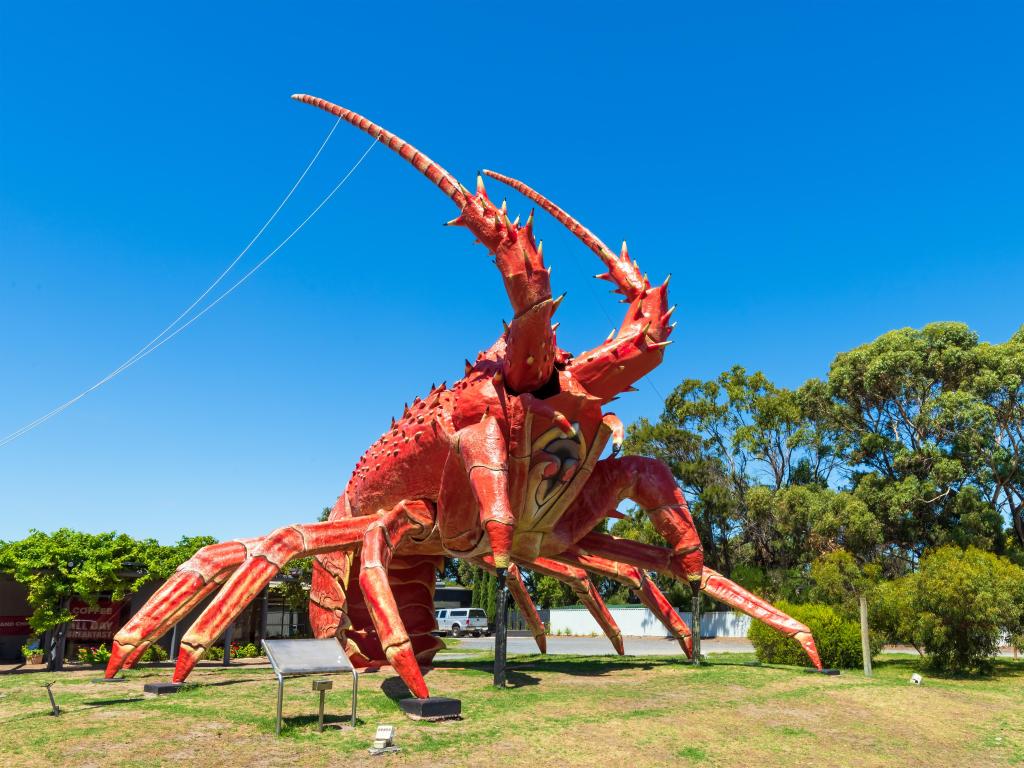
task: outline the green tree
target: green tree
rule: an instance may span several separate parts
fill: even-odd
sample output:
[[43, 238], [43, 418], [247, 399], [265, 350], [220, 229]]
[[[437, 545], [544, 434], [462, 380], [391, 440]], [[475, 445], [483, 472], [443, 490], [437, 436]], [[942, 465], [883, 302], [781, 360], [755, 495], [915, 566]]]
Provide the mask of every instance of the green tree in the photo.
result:
[[29, 604], [33, 612], [28, 622], [34, 632], [40, 633], [68, 622], [73, 618], [68, 609], [68, 600], [78, 597], [94, 604], [107, 593], [114, 600], [120, 600], [154, 579], [164, 579], [180, 564], [201, 547], [214, 542], [211, 537], [185, 537], [174, 546], [162, 546], [153, 539], [139, 540], [115, 532], [88, 534], [64, 528], [50, 534], [34, 530], [22, 541], [0, 542], [0, 569], [27, 588]]
[[709, 565], [729, 573], [737, 560], [736, 547], [744, 543], [753, 548], [753, 555], [762, 567], [773, 567], [767, 531], [758, 528], [759, 520], [750, 518], [747, 495], [752, 488], [763, 485], [775, 490], [797, 482], [825, 483], [835, 466], [836, 448], [831, 442], [832, 432], [817, 429], [812, 416], [823, 420], [828, 404], [822, 385], [814, 381], [797, 391], [776, 387], [760, 371], [750, 375], [738, 365], [712, 381], [686, 380], [669, 395], [661, 418], [653, 425], [644, 418], [630, 427], [625, 451], [664, 460], [691, 502], [691, 511]]
[[532, 573], [527, 583], [536, 604], [541, 608], [556, 608], [576, 604], [578, 600], [576, 595], [568, 585], [550, 576]]
[[[979, 370], [969, 382], [967, 396], [950, 404], [946, 426], [956, 447], [956, 451], [974, 479], [982, 498], [1007, 517], [1016, 534], [1018, 546], [1024, 548], [1024, 325], [1003, 345], [981, 344], [976, 351], [980, 361]], [[962, 402], [962, 408], [951, 407]]]
[[1020, 471], [1019, 452], [1005, 450], [1019, 444], [1022, 357], [1015, 341], [998, 349], [979, 343], [977, 335], [962, 323], [933, 323], [919, 330], [908, 328], [892, 331], [865, 345], [837, 356], [831, 365], [828, 381], [842, 429], [849, 438], [843, 446], [856, 497], [863, 501], [880, 522], [890, 555], [899, 559], [892, 572], [910, 569], [927, 548], [950, 542], [1001, 551], [1005, 545], [1000, 506], [1019, 508]]
[[812, 599], [838, 607], [849, 618], [858, 618], [859, 608], [858, 603], [860, 596], [868, 596], [879, 582], [881, 575], [881, 566], [872, 563], [862, 564], [849, 552], [843, 549], [837, 549], [818, 556], [811, 565], [811, 577], [814, 584]]
[[928, 554], [921, 561], [917, 572], [879, 586], [875, 593], [874, 608], [875, 624], [894, 642], [908, 642], [928, 654], [931, 664], [937, 669], [957, 672], [987, 671], [1003, 636], [1019, 636], [1024, 630], [1024, 569], [1002, 558], [974, 547], [963, 549], [948, 544]]
[[[843, 437], [827, 385], [814, 379], [795, 391], [777, 387], [760, 372], [749, 374], [739, 365], [710, 381], [686, 380], [673, 391], [657, 424], [642, 419], [629, 429], [625, 448], [628, 452], [657, 457], [668, 465], [689, 500], [708, 565], [729, 574], [738, 568], [745, 578], [774, 582], [777, 593], [794, 595], [798, 588], [788, 589], [782, 584], [804, 580], [807, 563], [815, 554], [837, 544], [866, 550], [878, 546], [877, 529], [864, 505], [827, 487], [841, 457]], [[663, 545], [646, 519], [636, 516], [616, 524], [616, 533]]]

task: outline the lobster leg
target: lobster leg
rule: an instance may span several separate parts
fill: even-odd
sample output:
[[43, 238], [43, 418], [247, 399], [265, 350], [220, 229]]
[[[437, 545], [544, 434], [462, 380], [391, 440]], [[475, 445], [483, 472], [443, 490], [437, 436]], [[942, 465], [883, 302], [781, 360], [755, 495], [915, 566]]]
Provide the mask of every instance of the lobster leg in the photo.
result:
[[[711, 597], [763, 622], [787, 636], [795, 638], [802, 646], [815, 667], [821, 670], [822, 666], [811, 631], [807, 626], [787, 615], [768, 602], [746, 590], [710, 568], [703, 567], [699, 588]], [[654, 570], [681, 580], [686, 577], [679, 564], [677, 556], [672, 550], [599, 533], [590, 533], [579, 542], [579, 548], [588, 553], [629, 563], [645, 570]]]
[[525, 567], [552, 577], [570, 586], [581, 602], [586, 607], [602, 629], [619, 655], [624, 655], [624, 647], [621, 631], [594, 585], [589, 578], [585, 570], [547, 558], [537, 558], [521, 564]]
[[[516, 564], [511, 563], [506, 573], [507, 586], [519, 610], [530, 629], [540, 652], [546, 654], [546, 631], [537, 609], [524, 584], [520, 570]], [[493, 573], [496, 572], [492, 556], [487, 555], [472, 561]]]
[[456, 435], [456, 449], [464, 464], [473, 493], [479, 506], [480, 520], [488, 536], [496, 568], [503, 569], [509, 567], [514, 527], [514, 520], [508, 494], [508, 454], [505, 439], [496, 418], [486, 415], [481, 422], [459, 430]]
[[401, 502], [370, 526], [366, 532], [361, 553], [362, 565], [359, 577], [359, 585], [365, 597], [369, 612], [388, 661], [407, 685], [414, 696], [425, 699], [429, 694], [412, 643], [399, 614], [395, 598], [388, 581], [388, 567], [395, 550], [403, 539], [430, 527], [434, 517], [433, 510], [423, 501]]
[[672, 547], [673, 563], [678, 570], [673, 574], [688, 581], [695, 592], [699, 587], [703, 565], [701, 543], [684, 497], [668, 467], [658, 460], [639, 456], [603, 459], [594, 466], [590, 480], [556, 526], [554, 534], [564, 542], [564, 549], [576, 543], [605, 518], [612, 515], [620, 501], [627, 498], [636, 502], [648, 515], [655, 528]]
[[676, 612], [660, 589], [639, 569], [630, 565], [583, 552], [574, 547], [555, 558], [561, 562], [582, 567], [589, 571], [605, 576], [630, 587], [631, 593], [656, 616], [680, 645], [688, 657], [692, 659], [693, 645], [690, 629]]
[[296, 557], [306, 556], [358, 545], [368, 527], [378, 519], [375, 515], [319, 523], [287, 526], [280, 528], [246, 548], [246, 559], [225, 582], [223, 587], [183, 637], [173, 677], [174, 682], [183, 682], [206, 651], [241, 612], [263, 589], [285, 564]]
[[212, 592], [223, 584], [230, 574], [245, 560], [247, 549], [256, 539], [224, 542], [203, 547], [191, 558], [180, 566], [157, 591], [140, 611], [135, 614], [115, 636], [105, 677], [113, 677], [122, 668], [131, 668], [148, 648]]

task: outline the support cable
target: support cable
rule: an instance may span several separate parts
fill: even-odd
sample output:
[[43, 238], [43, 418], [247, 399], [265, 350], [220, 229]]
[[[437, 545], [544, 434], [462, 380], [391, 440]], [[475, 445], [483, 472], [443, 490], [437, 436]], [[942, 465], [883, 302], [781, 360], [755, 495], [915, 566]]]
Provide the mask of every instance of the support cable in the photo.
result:
[[285, 204], [313, 165], [340, 121], [332, 127], [327, 137], [288, 194], [257, 234], [221, 275], [172, 323], [146, 345], [113, 371], [90, 387], [48, 413], [25, 425], [0, 440], [0, 447], [4, 446], [56, 416], [89, 394], [105, 384], [162, 346], [190, 326], [245, 282], [291, 240], [323, 207], [347, 181], [377, 143], [378, 139], [374, 138], [370, 145], [339, 182], [289, 235], [242, 277], [182, 325], [171, 331], [224, 278], [252, 246]]

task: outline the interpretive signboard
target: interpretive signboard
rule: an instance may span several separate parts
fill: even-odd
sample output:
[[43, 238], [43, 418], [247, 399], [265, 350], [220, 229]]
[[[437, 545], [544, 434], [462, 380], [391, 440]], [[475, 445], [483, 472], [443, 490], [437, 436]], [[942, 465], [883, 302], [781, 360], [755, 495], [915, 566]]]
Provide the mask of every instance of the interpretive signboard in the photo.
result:
[[333, 674], [349, 672], [352, 677], [351, 725], [355, 727], [358, 686], [358, 674], [337, 638], [328, 639], [289, 639], [263, 640], [262, 643], [279, 682], [277, 706], [277, 717], [276, 734], [280, 735], [282, 716], [284, 682], [285, 678], [316, 674]]

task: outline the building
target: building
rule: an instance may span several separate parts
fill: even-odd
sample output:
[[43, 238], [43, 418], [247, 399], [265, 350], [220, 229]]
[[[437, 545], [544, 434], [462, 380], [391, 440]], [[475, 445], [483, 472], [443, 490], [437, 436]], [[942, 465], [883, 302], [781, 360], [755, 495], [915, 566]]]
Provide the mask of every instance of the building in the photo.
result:
[[[113, 602], [109, 596], [101, 597], [98, 606], [90, 606], [85, 600], [73, 599], [68, 606], [75, 618], [66, 628], [63, 658], [74, 659], [80, 646], [94, 647], [104, 643], [110, 648], [114, 635], [162, 584], [154, 581], [121, 602]], [[254, 600], [239, 616], [231, 631], [231, 642], [258, 644], [262, 638], [298, 637], [310, 636], [308, 613], [304, 606], [299, 610], [289, 606], [275, 589], [267, 589], [261, 599]], [[28, 620], [32, 612], [27, 600], [27, 588], [0, 572], [0, 662], [13, 662], [21, 660], [21, 648], [31, 636]], [[212, 598], [207, 598], [158, 643], [171, 655], [175, 655], [172, 645], [198, 617]]]

